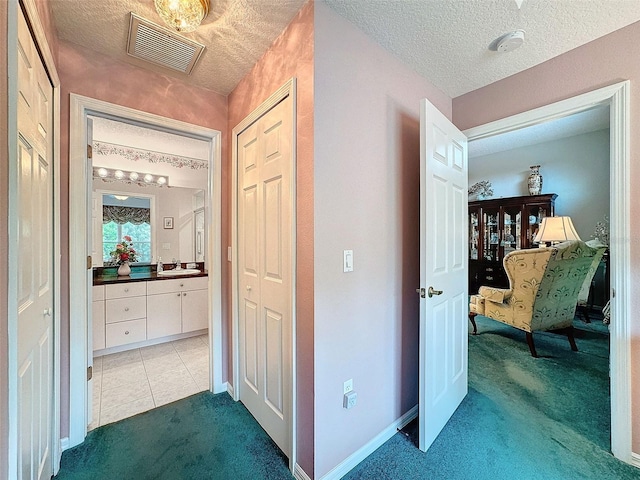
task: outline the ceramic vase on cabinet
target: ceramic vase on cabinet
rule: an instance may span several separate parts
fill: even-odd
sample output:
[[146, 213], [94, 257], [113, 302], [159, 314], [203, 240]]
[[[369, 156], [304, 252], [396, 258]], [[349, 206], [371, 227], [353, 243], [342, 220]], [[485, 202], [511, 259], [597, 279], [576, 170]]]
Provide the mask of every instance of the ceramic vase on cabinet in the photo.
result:
[[126, 276], [130, 275], [131, 271], [130, 267], [129, 262], [124, 262], [119, 266], [117, 272], [119, 277], [120, 276]]
[[528, 177], [528, 190], [530, 195], [540, 195], [542, 190], [543, 178], [539, 171], [540, 165], [536, 165], [534, 166], [530, 166], [531, 171]]

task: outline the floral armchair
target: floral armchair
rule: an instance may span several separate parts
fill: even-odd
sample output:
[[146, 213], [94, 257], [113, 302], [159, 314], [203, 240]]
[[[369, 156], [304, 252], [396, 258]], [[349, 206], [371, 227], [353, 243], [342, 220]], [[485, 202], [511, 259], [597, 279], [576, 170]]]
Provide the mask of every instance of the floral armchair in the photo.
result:
[[502, 289], [484, 286], [479, 288], [479, 293], [470, 297], [470, 317], [476, 335], [477, 331], [475, 316], [479, 314], [512, 326], [526, 332], [527, 341], [532, 356], [537, 358], [532, 332], [563, 329], [567, 334], [572, 350], [577, 351], [572, 326], [579, 294], [593, 263], [594, 256], [601, 255], [605, 247], [593, 248], [581, 241], [568, 241], [554, 247], [520, 250], [509, 253], [504, 257], [503, 264], [509, 280], [510, 289]]

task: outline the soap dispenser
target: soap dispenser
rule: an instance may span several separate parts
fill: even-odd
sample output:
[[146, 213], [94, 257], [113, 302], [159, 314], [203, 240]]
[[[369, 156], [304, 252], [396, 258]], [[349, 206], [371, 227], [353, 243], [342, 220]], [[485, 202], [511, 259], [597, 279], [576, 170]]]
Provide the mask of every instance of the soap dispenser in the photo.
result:
[[157, 268], [157, 272], [162, 272], [163, 270], [163, 264], [161, 258], [162, 257], [158, 257]]

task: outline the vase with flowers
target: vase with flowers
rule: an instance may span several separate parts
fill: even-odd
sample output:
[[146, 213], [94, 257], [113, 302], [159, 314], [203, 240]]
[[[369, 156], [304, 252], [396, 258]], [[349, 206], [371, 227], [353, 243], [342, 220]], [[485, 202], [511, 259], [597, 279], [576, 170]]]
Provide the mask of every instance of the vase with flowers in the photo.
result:
[[129, 275], [131, 271], [130, 267], [130, 263], [137, 261], [136, 254], [131, 237], [127, 235], [125, 235], [120, 243], [116, 244], [115, 250], [111, 251], [110, 255], [116, 264], [119, 265], [118, 272], [118, 276], [125, 276]]

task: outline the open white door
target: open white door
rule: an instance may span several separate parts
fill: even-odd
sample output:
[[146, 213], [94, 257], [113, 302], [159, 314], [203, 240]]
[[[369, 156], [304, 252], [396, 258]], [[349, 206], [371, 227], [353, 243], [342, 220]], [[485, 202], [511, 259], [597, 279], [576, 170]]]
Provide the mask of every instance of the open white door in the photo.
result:
[[420, 360], [419, 413], [419, 448], [424, 451], [428, 449], [467, 394], [468, 332], [468, 301], [467, 216], [468, 190], [467, 139], [450, 121], [426, 99], [421, 104], [421, 144], [420, 183], [421, 187], [420, 318]]
[[53, 377], [54, 236], [53, 231], [54, 206], [53, 195], [53, 88], [22, 11], [18, 8], [18, 96], [17, 100], [18, 120], [17, 196], [10, 210], [18, 211], [17, 234], [11, 235], [11, 240], [17, 242], [19, 255], [10, 275], [17, 274], [17, 412], [10, 412], [18, 422], [12, 427], [17, 435], [17, 465], [15, 479], [49, 479], [53, 473], [52, 452], [52, 434], [54, 427], [53, 396], [54, 392]]

